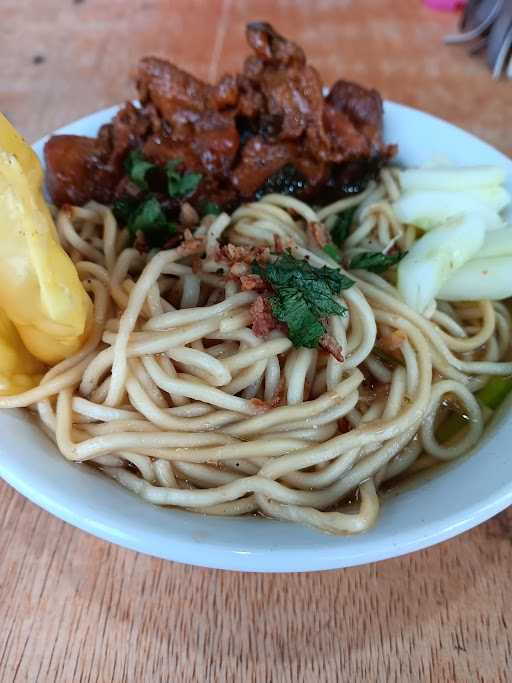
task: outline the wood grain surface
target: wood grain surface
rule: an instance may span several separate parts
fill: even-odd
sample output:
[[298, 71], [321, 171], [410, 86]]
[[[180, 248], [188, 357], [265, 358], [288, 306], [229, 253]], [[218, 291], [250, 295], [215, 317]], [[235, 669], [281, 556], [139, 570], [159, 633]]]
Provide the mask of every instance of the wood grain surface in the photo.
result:
[[[5, 484], [0, 484], [0, 682], [118, 683], [123, 682], [221, 683], [378, 682], [512, 682], [512, 621], [510, 571], [512, 564], [512, 513], [508, 511], [457, 539], [408, 557], [350, 570], [312, 574], [263, 576], [205, 570], [164, 562], [114, 547], [74, 529], [33, 506]], [[512, 84], [493, 82], [483, 63], [458, 49], [441, 47], [440, 38], [455, 27], [455, 15], [434, 13], [422, 8], [419, 0], [241, 0], [0, 0], [0, 107], [31, 140], [90, 111], [121, 101], [131, 95], [129, 72], [141, 55], [158, 52], [207, 79], [239, 66], [245, 53], [243, 27], [249, 19], [267, 19], [302, 44], [328, 83], [340, 75], [377, 87], [383, 95], [437, 114], [476, 133], [508, 154], [512, 153]]]

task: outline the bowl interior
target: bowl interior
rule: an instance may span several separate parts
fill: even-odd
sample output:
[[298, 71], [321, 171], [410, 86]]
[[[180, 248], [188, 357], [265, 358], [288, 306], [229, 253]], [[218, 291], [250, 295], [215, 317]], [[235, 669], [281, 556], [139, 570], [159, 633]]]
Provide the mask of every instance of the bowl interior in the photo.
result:
[[[255, 517], [235, 518], [217, 518], [171, 509], [163, 509], [146, 503], [87, 466], [68, 464], [28, 415], [20, 411], [0, 411], [0, 475], [32, 501], [70, 523], [102, 538], [148, 554], [192, 564], [229, 569], [260, 571], [302, 571], [344, 567], [400, 555], [446, 539], [488, 518], [512, 502], [512, 461], [507, 452], [512, 436], [512, 421], [503, 409], [498, 415], [475, 453], [414, 487], [385, 500], [377, 526], [362, 536], [334, 537], [290, 524]], [[460, 164], [499, 164], [508, 170], [509, 189], [512, 189], [512, 162], [490, 146], [456, 127], [426, 114], [394, 103], [385, 103], [385, 139], [400, 144], [399, 162], [414, 166], [438, 157]], [[58, 131], [74, 134], [94, 135], [101, 124], [109, 120], [116, 111], [115, 107], [88, 116]], [[44, 139], [33, 146], [41, 158]]]

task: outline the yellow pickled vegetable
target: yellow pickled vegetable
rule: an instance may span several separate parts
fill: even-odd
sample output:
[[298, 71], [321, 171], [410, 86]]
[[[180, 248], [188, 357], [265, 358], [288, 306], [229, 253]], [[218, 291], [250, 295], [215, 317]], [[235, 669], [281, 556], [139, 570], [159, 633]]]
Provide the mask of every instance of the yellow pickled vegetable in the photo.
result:
[[15, 156], [20, 165], [28, 183], [32, 186], [43, 202], [43, 200], [40, 190], [43, 180], [43, 171], [36, 154], [14, 127], [9, 122], [4, 115], [0, 112], [0, 149], [5, 152]]
[[0, 396], [16, 394], [32, 388], [38, 384], [45, 367], [43, 363], [32, 356], [26, 349], [16, 329], [4, 312], [0, 310]]
[[[53, 220], [42, 194], [43, 171], [35, 154], [2, 114], [0, 114], [0, 310], [2, 317], [0, 328], [0, 373], [20, 374], [20, 369], [26, 367], [27, 374], [36, 376], [42, 371], [35, 358], [51, 366], [79, 350], [85, 339], [92, 305], [79, 279], [75, 266], [60, 245]], [[9, 328], [8, 321], [14, 324], [16, 335]], [[20, 388], [25, 380], [19, 380]]]

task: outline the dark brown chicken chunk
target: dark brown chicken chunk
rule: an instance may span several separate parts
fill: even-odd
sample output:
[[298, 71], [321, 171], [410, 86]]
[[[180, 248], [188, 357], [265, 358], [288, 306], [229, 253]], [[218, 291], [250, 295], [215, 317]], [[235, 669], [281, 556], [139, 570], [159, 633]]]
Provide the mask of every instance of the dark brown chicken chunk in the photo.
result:
[[279, 121], [279, 128], [274, 135], [281, 140], [297, 139], [307, 132], [309, 127], [314, 127], [321, 123], [323, 105], [322, 84], [317, 72], [306, 64], [305, 56], [301, 48], [277, 34], [269, 24], [256, 22], [247, 26], [247, 40], [256, 53], [245, 61], [244, 73], [254, 89], [263, 95], [263, 104], [260, 108], [275, 121]]
[[176, 137], [187, 133], [187, 124], [194, 123], [205, 110], [207, 105], [207, 100], [211, 87], [170, 63], [164, 60], [153, 57], [146, 57], [140, 61], [137, 72], [136, 83], [141, 104], [151, 103], [160, 117], [171, 126]]
[[147, 56], [139, 64], [136, 77], [140, 108], [128, 103], [119, 111], [110, 124], [103, 126], [96, 139], [73, 136], [53, 136], [45, 147], [48, 187], [53, 200], [58, 204], [69, 202], [81, 204], [92, 198], [107, 203], [133, 189], [126, 175], [124, 162], [130, 150], [141, 150], [148, 159], [159, 165], [178, 159], [186, 170], [201, 174], [201, 182], [188, 201], [197, 207], [207, 199], [228, 209], [265, 191], [283, 191], [318, 200], [330, 200], [363, 186], [394, 151], [382, 142], [382, 100], [377, 92], [346, 81], [337, 81], [326, 98], [323, 94], [322, 82], [316, 70], [308, 64], [302, 48], [278, 34], [269, 23], [253, 22], [246, 27], [247, 40], [254, 53], [245, 60], [243, 74], [223, 76], [216, 85], [209, 85], [162, 59]]
[[243, 198], [250, 198], [264, 184], [267, 179], [293, 160], [296, 155], [296, 151], [291, 144], [283, 143], [267, 143], [262, 136], [255, 136], [250, 138], [243, 148], [239, 162], [232, 174], [232, 182]]
[[383, 109], [382, 100], [377, 90], [368, 90], [348, 81], [338, 80], [331, 89], [327, 99], [326, 113], [332, 122], [339, 118], [337, 129], [341, 129], [340, 123], [342, 119], [340, 115], [344, 115], [348, 119], [359, 136], [365, 140], [365, 153], [369, 155], [381, 153], [382, 144], [382, 121]]
[[115, 182], [105, 165], [103, 147], [99, 140], [72, 135], [59, 135], [51, 137], [45, 146], [45, 156], [47, 169], [46, 176], [47, 188], [54, 203], [58, 205], [67, 204], [81, 205], [92, 198], [102, 201], [108, 202], [112, 199]]
[[[262, 63], [279, 63], [284, 65], [293, 64], [300, 66], [304, 66], [306, 61], [305, 55], [302, 49], [294, 43], [286, 39], [276, 32], [270, 24], [266, 22], [253, 22], [247, 25], [246, 35], [248, 43], [255, 53], [255, 57], [259, 59]], [[251, 61], [254, 57], [249, 57]]]
[[45, 145], [46, 177], [47, 187], [53, 201], [58, 205], [68, 203], [81, 205], [91, 199], [110, 204], [116, 195], [116, 188], [124, 176], [123, 161], [128, 151], [141, 145], [149, 127], [149, 121], [140, 110], [135, 108], [131, 103], [127, 103], [116, 115], [110, 124], [102, 126], [96, 139], [72, 135], [53, 135]]

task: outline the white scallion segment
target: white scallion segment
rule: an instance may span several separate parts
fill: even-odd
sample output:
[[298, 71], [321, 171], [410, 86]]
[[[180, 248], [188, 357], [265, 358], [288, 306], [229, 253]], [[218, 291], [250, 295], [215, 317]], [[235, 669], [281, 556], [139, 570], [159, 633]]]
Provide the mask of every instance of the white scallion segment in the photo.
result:
[[454, 273], [450, 277], [442, 287], [438, 295], [440, 299], [448, 301], [469, 301], [486, 299], [499, 300], [512, 297], [512, 256], [500, 256], [502, 257], [481, 258], [470, 260]]
[[497, 212], [479, 199], [466, 192], [459, 192], [418, 190], [404, 193], [393, 205], [395, 213], [401, 222], [414, 225], [426, 231], [432, 229], [449, 220], [467, 213], [478, 213], [484, 221], [488, 230], [496, 230], [503, 227], [503, 222]]
[[430, 231], [414, 243], [407, 254], [398, 265], [398, 288], [404, 301], [415, 310], [422, 313], [439, 292], [443, 285], [456, 270], [478, 253], [484, 243], [485, 223], [478, 215], [467, 216], [452, 221]]
[[[478, 252], [478, 259], [484, 258], [503, 256], [512, 256], [512, 226], [508, 226], [490, 233], [486, 235], [482, 249]], [[511, 280], [512, 278], [512, 271], [511, 273]]]
[[468, 167], [437, 168], [408, 169], [400, 172], [400, 181], [403, 191], [416, 190], [468, 191], [473, 188], [492, 187], [502, 185], [505, 179], [505, 173], [502, 168], [493, 166], [466, 166]]
[[470, 193], [473, 198], [477, 199], [493, 210], [499, 213], [509, 205], [511, 201], [511, 194], [503, 187], [496, 186], [490, 187], [472, 188], [471, 189]]

